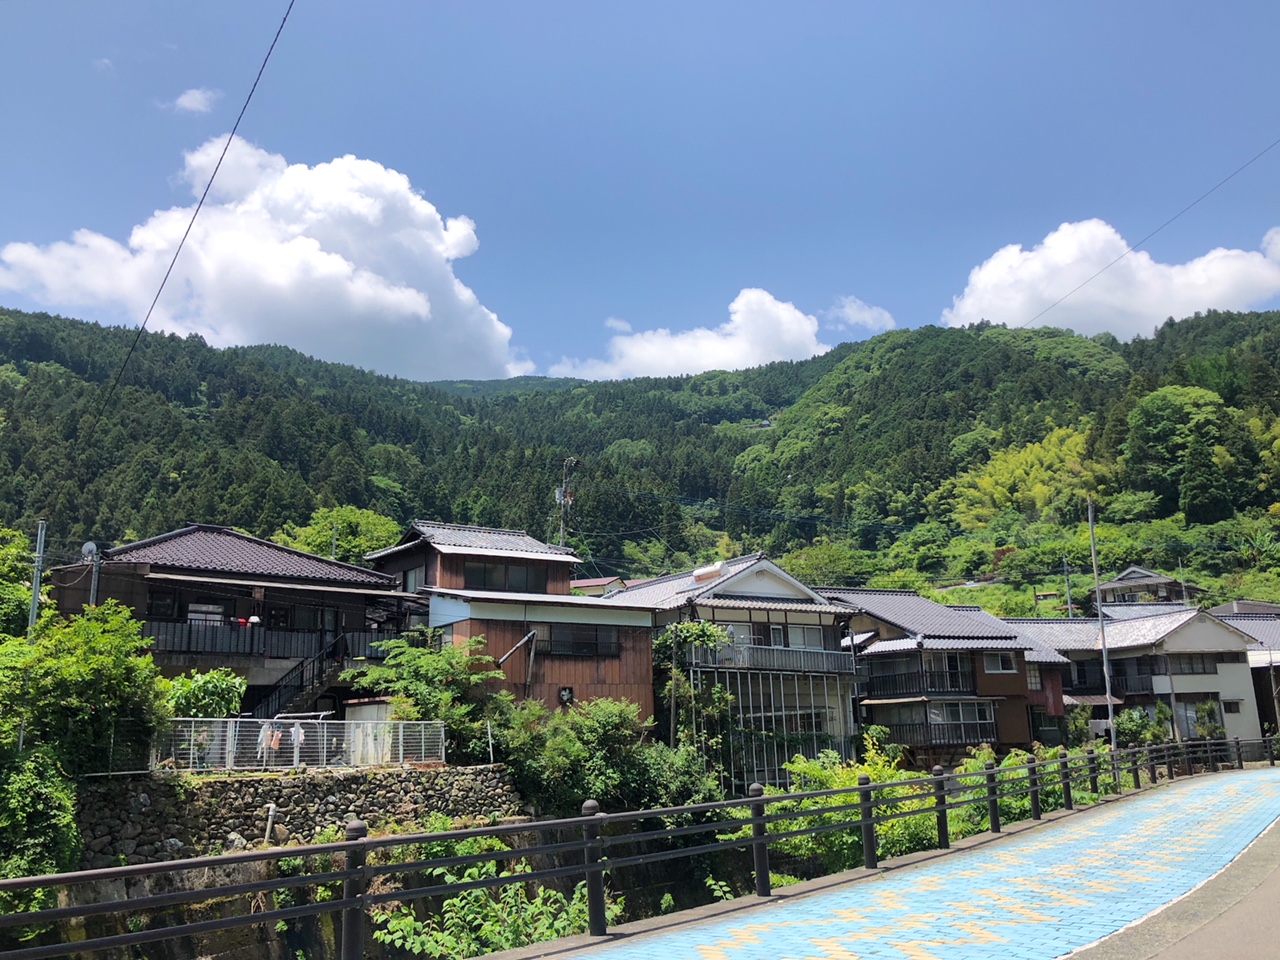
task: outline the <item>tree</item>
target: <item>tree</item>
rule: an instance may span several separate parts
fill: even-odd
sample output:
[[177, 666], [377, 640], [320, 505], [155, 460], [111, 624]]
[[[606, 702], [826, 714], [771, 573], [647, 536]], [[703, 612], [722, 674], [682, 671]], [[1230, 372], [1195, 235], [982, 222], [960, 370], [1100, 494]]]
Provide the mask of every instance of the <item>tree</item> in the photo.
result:
[[400, 719], [444, 721], [451, 761], [459, 763], [487, 761], [487, 733], [483, 716], [494, 698], [485, 688], [486, 682], [504, 679], [503, 671], [493, 668], [493, 657], [477, 653], [484, 648], [484, 637], [473, 638], [464, 646], [441, 643], [440, 631], [418, 627], [406, 631], [402, 636], [378, 643], [385, 657], [381, 664], [369, 664], [344, 673], [343, 678], [351, 681], [356, 690], [388, 695], [394, 699]]
[[322, 507], [314, 511], [305, 527], [288, 523], [270, 538], [279, 544], [321, 556], [331, 556], [342, 562], [363, 565], [366, 554], [394, 544], [401, 538], [402, 526], [395, 520], [370, 511], [352, 506]]
[[155, 730], [166, 719], [165, 698], [167, 686], [147, 651], [150, 641], [141, 635], [141, 625], [127, 608], [112, 599], [68, 620], [47, 613], [34, 628], [31, 640], [11, 638], [0, 641], [0, 750], [16, 751], [21, 730], [24, 750], [40, 745], [49, 747], [72, 776], [100, 769], [113, 752], [136, 751], [145, 756]]
[[174, 717], [216, 719], [230, 717], [238, 713], [244, 695], [247, 689], [247, 681], [227, 668], [216, 668], [206, 672], [200, 672], [194, 669], [188, 674], [180, 675], [170, 681], [167, 700], [170, 711]]
[[32, 574], [30, 544], [26, 536], [18, 531], [0, 528], [0, 635], [17, 636], [25, 634], [31, 598], [30, 579]]

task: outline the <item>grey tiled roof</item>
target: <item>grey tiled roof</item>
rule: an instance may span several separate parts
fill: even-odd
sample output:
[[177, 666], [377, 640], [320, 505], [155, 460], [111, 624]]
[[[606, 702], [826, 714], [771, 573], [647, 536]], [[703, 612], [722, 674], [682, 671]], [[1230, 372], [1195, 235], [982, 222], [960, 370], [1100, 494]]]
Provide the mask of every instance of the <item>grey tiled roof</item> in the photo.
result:
[[945, 651], [967, 650], [972, 651], [1007, 649], [1024, 649], [1027, 644], [1015, 637], [948, 637], [918, 637], [898, 638], [875, 641], [864, 650], [867, 655], [876, 655], [909, 651], [919, 649]]
[[1242, 599], [1232, 601], [1210, 608], [1206, 612], [1219, 617], [1226, 615], [1247, 614], [1262, 614], [1274, 616], [1280, 615], [1280, 603], [1265, 601]]
[[1123, 620], [1141, 618], [1192, 609], [1181, 602], [1167, 601], [1165, 602], [1137, 603], [1106, 603], [1102, 605], [1103, 614], [1109, 620]]
[[378, 559], [413, 547], [424, 540], [437, 545], [472, 550], [478, 555], [490, 551], [542, 555], [552, 558], [573, 558], [573, 552], [569, 549], [544, 543], [521, 531], [466, 525], [449, 524], [432, 521], [415, 520], [399, 544], [368, 554], [365, 559]]
[[[1101, 650], [1101, 639], [1099, 626], [1096, 620], [1077, 619], [1073, 620], [1050, 619], [1040, 620], [1019, 619], [1004, 621], [1018, 629], [1019, 633], [1035, 645], [1060, 652], [1070, 650]], [[1199, 613], [1197, 609], [1178, 606], [1177, 610], [1146, 617], [1106, 622], [1106, 638], [1109, 649], [1129, 649], [1150, 646], [1158, 643], [1170, 633], [1196, 617]]]
[[783, 597], [775, 598], [761, 596], [718, 598], [712, 596], [718, 588], [723, 587], [727, 579], [767, 560], [761, 552], [721, 562], [719, 576], [701, 581], [694, 578], [697, 571], [687, 571], [648, 580], [631, 587], [608, 594], [604, 599], [629, 604], [643, 604], [658, 610], [674, 609], [692, 600], [711, 606], [745, 608], [750, 604], [753, 609], [784, 609], [840, 612], [840, 608], [835, 605], [822, 605]]
[[863, 610], [873, 617], [890, 623], [917, 637], [950, 638], [967, 638], [989, 640], [997, 638], [1016, 639], [1016, 631], [996, 618], [967, 609], [956, 609], [924, 598], [912, 591], [895, 590], [847, 589], [822, 588], [819, 592], [829, 599]]
[[154, 566], [284, 579], [373, 586], [384, 590], [394, 588], [396, 578], [366, 569], [312, 555], [253, 537], [221, 526], [196, 524], [155, 537], [103, 551], [107, 560], [148, 563]]
[[1280, 616], [1264, 614], [1226, 614], [1217, 618], [1248, 635], [1268, 650], [1280, 650]]

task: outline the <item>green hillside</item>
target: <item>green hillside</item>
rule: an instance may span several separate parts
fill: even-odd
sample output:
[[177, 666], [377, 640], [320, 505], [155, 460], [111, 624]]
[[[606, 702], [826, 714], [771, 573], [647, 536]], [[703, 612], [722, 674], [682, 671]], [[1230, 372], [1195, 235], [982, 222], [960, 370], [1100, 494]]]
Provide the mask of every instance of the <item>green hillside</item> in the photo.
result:
[[0, 525], [30, 530], [42, 515], [61, 549], [89, 538], [105, 543], [162, 532], [189, 521], [225, 522], [264, 536], [305, 521], [318, 506], [353, 505], [404, 521], [416, 516], [520, 528], [551, 539], [560, 520], [553, 495], [567, 457], [578, 457], [570, 541], [598, 572], [650, 573], [738, 551], [764, 549], [813, 579], [935, 586], [999, 574], [999, 604], [1019, 606], [1064, 563], [1083, 565], [1088, 545], [1080, 530], [1089, 494], [1101, 505], [1107, 563], [1178, 567], [1222, 590], [1269, 591], [1276, 529], [1274, 481], [1280, 447], [1280, 313], [1211, 313], [1173, 322], [1129, 344], [1052, 329], [1013, 330], [987, 325], [893, 331], [807, 361], [776, 363], [745, 371], [600, 383], [541, 379], [420, 384], [319, 361], [279, 345], [214, 350], [197, 337], [145, 334], [105, 415], [94, 418], [135, 332], [46, 315], [0, 310]]

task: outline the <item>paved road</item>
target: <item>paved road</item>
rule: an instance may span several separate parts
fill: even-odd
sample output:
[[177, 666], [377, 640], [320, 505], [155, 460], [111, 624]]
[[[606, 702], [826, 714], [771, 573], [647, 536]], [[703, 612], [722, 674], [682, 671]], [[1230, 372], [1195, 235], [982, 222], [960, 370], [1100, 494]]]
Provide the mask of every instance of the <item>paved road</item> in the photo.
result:
[[[785, 898], [698, 923], [598, 943], [584, 950], [546, 947], [547, 954], [578, 960], [1004, 960], [1050, 960], [1096, 944], [1081, 960], [1137, 960], [1158, 955], [1163, 960], [1234, 960], [1228, 948], [1247, 915], [1255, 927], [1271, 918], [1275, 901], [1265, 897], [1280, 888], [1280, 876], [1273, 876], [1280, 831], [1273, 831], [1257, 846], [1272, 845], [1256, 860], [1256, 879], [1249, 891], [1228, 891], [1198, 908], [1203, 917], [1184, 920], [1188, 907], [1204, 901], [1206, 885], [1280, 817], [1280, 767], [1183, 780], [991, 843], [810, 895]], [[1179, 904], [1111, 940], [1101, 941], [1185, 897]], [[1267, 943], [1264, 952], [1239, 953], [1240, 957], [1280, 957], [1280, 945]], [[1160, 937], [1143, 936], [1149, 923], [1168, 927]], [[1219, 914], [1217, 933], [1204, 934], [1204, 922]], [[1197, 952], [1190, 935], [1206, 937], [1207, 952]]]

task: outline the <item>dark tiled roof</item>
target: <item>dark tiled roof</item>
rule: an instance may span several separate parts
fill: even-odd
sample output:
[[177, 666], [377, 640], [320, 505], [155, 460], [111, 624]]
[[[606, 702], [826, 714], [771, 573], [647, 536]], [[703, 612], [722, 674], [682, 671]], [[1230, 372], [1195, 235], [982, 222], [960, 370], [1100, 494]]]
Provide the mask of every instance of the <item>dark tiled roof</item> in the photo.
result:
[[1094, 650], [1098, 645], [1098, 625], [1096, 619], [1007, 619], [1003, 621], [1017, 631], [1019, 636], [1035, 647], [1054, 651], [1073, 650]]
[[[1075, 619], [1071, 620], [1053, 619], [1017, 619], [1004, 621], [1017, 629], [1020, 635], [1035, 645], [1059, 651], [1074, 650], [1101, 650], [1101, 641], [1099, 626], [1096, 620]], [[1200, 613], [1197, 609], [1171, 604], [1175, 609], [1157, 615], [1110, 621], [1105, 625], [1108, 648], [1113, 649], [1131, 649], [1155, 645], [1163, 640], [1167, 635], [1193, 619]]]
[[104, 551], [104, 557], [109, 560], [148, 563], [152, 566], [293, 580], [361, 585], [390, 589], [396, 584], [393, 577], [362, 568], [309, 554], [266, 541], [219, 526], [196, 524], [152, 538]]
[[1259, 643], [1267, 650], [1280, 650], [1280, 616], [1266, 614], [1227, 614], [1219, 617], [1223, 622], [1246, 634]]
[[719, 575], [709, 579], [700, 581], [694, 578], [695, 571], [686, 571], [650, 579], [607, 595], [606, 599], [619, 602], [643, 604], [658, 609], [668, 609], [680, 606], [688, 600], [712, 591], [729, 577], [762, 560], [764, 554], [753, 554], [721, 562]]
[[942, 651], [966, 651], [1011, 650], [1024, 649], [1027, 645], [1016, 637], [941, 637], [926, 636], [918, 638], [914, 637], [877, 640], [868, 645], [865, 651], [867, 655], [876, 655], [907, 652], [919, 649]]
[[864, 611], [873, 617], [890, 623], [917, 637], [991, 639], [1016, 637], [1016, 631], [995, 618], [968, 610], [952, 608], [927, 599], [912, 591], [903, 590], [843, 589], [823, 588], [818, 591], [829, 599]]
[[423, 540], [439, 546], [459, 548], [481, 554], [492, 551], [510, 553], [544, 555], [549, 559], [575, 559], [571, 550], [539, 541], [522, 531], [415, 520], [400, 544], [368, 554], [365, 559], [380, 558], [413, 547]]
[[1264, 601], [1242, 599], [1227, 602], [1211, 608], [1205, 611], [1215, 616], [1253, 614], [1274, 615], [1280, 615], [1280, 603]]

